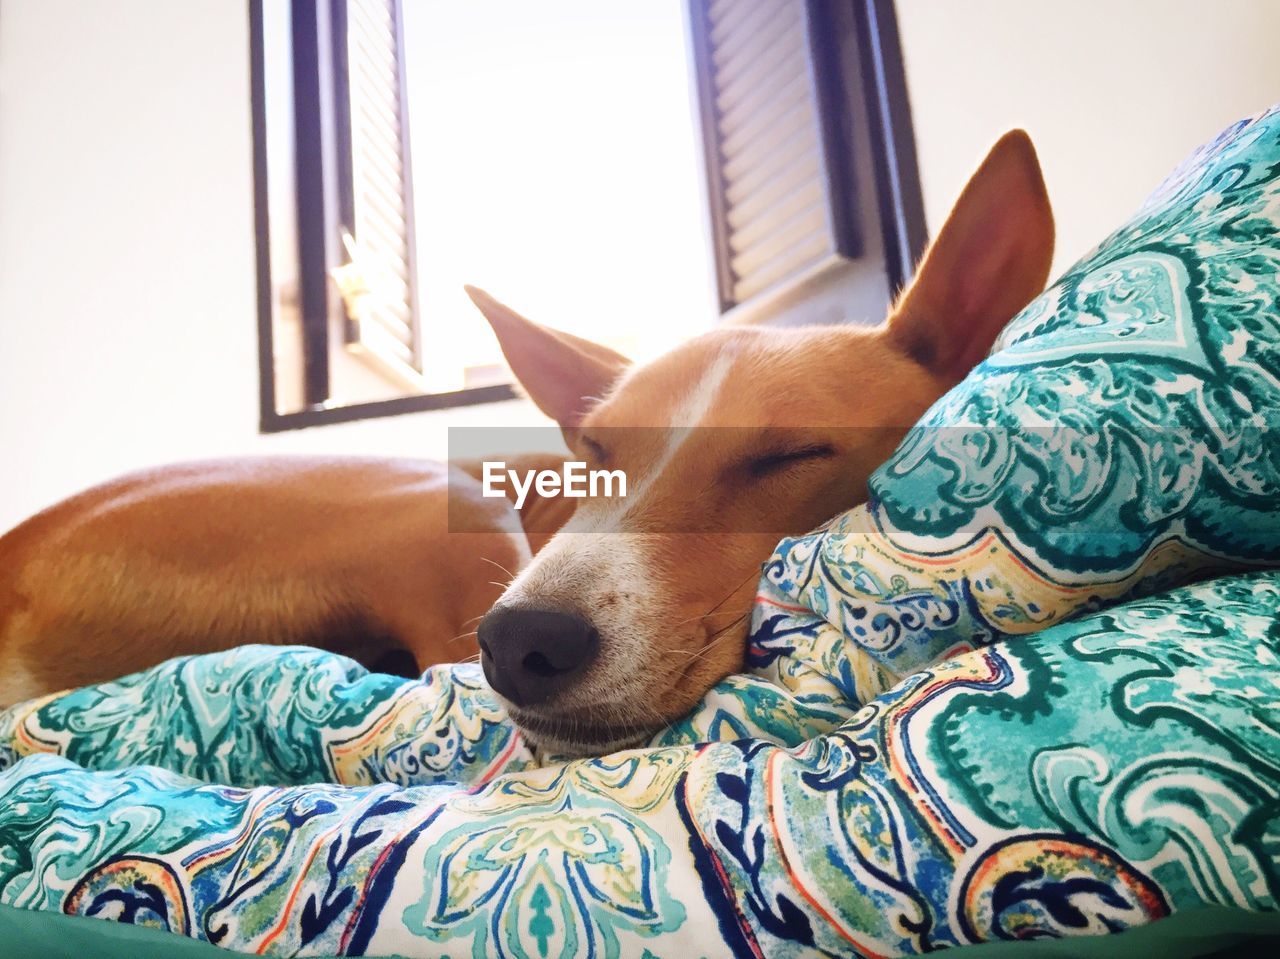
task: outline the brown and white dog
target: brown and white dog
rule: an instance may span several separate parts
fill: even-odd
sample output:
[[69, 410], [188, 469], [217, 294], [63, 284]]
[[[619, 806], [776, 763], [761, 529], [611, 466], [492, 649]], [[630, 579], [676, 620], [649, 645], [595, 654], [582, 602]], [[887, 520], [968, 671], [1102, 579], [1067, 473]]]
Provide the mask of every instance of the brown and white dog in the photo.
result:
[[[178, 654], [203, 653], [252, 642], [309, 644], [344, 652], [374, 667], [408, 673], [478, 651], [490, 684], [531, 739], [557, 752], [598, 753], [635, 742], [691, 708], [712, 684], [743, 665], [746, 624], [759, 570], [781, 535], [804, 532], [859, 501], [867, 479], [919, 416], [983, 357], [1000, 328], [1045, 287], [1053, 249], [1053, 220], [1035, 153], [1027, 135], [1017, 130], [1001, 138], [968, 184], [905, 293], [882, 325], [782, 329], [721, 326], [638, 368], [605, 347], [532, 323], [476, 289], [470, 294], [493, 327], [514, 373], [534, 403], [558, 423], [574, 456], [592, 465], [625, 471], [631, 485], [624, 500], [536, 499], [518, 512], [510, 501], [483, 497], [476, 466], [361, 459], [265, 459], [196, 463], [132, 475], [63, 501], [0, 537], [0, 705], [134, 671]], [[449, 532], [449, 499], [475, 532]], [[494, 581], [501, 571], [518, 571], [508, 586]]]

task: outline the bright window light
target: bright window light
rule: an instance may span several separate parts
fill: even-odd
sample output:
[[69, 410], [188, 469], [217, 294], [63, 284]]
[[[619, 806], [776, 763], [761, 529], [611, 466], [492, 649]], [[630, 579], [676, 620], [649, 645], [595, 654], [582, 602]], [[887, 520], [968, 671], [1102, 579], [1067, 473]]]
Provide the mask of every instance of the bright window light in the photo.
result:
[[464, 283], [480, 286], [534, 320], [608, 344], [634, 358], [650, 357], [711, 326], [716, 315], [713, 268], [706, 238], [705, 204], [680, 0], [484, 0], [409, 0], [403, 7], [419, 289], [428, 385], [432, 392], [486, 385], [505, 375], [495, 340], [461, 289]]

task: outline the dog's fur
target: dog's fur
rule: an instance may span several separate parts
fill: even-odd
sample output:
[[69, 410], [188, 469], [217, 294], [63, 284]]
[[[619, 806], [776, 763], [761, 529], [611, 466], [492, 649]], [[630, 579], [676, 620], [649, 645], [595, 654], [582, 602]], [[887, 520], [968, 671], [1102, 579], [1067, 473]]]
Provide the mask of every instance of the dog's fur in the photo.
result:
[[[182, 464], [130, 475], [65, 500], [0, 537], [0, 705], [133, 672], [175, 655], [208, 652], [248, 643], [308, 643], [347, 654], [378, 670], [417, 676], [418, 666], [475, 655], [474, 624], [502, 593], [501, 582], [527, 562], [531, 551], [520, 517], [558, 526], [570, 508], [564, 500], [537, 500], [518, 515], [508, 501], [481, 497], [478, 481], [462, 470], [427, 461], [279, 456]], [[448, 533], [445, 493], [471, 514], [470, 533]], [[551, 458], [526, 457], [522, 467], [550, 467]]]
[[[413, 669], [473, 653], [472, 625], [494, 603], [564, 611], [588, 620], [599, 633], [600, 654], [571, 689], [536, 707], [511, 708], [513, 717], [535, 740], [557, 751], [600, 752], [635, 741], [690, 708], [713, 683], [742, 666], [747, 618], [759, 568], [781, 534], [804, 532], [858, 501], [869, 475], [925, 410], [984, 356], [999, 329], [1044, 287], [1053, 254], [1053, 221], [1034, 150], [1023, 132], [1001, 138], [966, 188], [904, 295], [880, 327], [718, 328], [639, 368], [604, 347], [530, 322], [478, 290], [470, 293], [494, 329], [514, 372], [534, 402], [557, 422], [578, 459], [626, 472], [632, 485], [624, 501], [586, 500], [569, 519], [565, 500], [543, 501], [518, 515], [506, 501], [481, 498], [474, 475], [435, 464], [364, 460], [247, 460], [167, 468], [116, 481], [61, 503], [0, 538], [0, 704], [139, 669], [175, 654], [213, 651], [246, 642], [307, 642], [357, 655], [368, 663]], [[462, 502], [479, 533], [449, 533], [446, 528], [445, 479]], [[531, 550], [520, 521], [540, 512], [538, 530], [567, 524], [539, 550]], [[502, 592], [503, 570], [519, 573]]]

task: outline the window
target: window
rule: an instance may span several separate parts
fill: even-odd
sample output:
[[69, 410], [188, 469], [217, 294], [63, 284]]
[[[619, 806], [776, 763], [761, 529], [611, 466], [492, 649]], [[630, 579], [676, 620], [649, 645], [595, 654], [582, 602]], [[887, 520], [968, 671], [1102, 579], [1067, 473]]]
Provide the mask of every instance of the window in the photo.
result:
[[262, 428], [272, 430], [511, 398], [514, 394], [495, 342], [460, 291], [464, 282], [484, 286], [530, 316], [644, 358], [718, 322], [800, 322], [878, 319], [924, 243], [919, 193], [891, 2], [874, 0], [503, 0], [474, 4], [443, 0], [251, 0]]
[[830, 0], [689, 0], [690, 35], [696, 73], [721, 313], [740, 320], [844, 321], [852, 314], [878, 319], [888, 298], [905, 281], [923, 245], [923, 219], [892, 3]]

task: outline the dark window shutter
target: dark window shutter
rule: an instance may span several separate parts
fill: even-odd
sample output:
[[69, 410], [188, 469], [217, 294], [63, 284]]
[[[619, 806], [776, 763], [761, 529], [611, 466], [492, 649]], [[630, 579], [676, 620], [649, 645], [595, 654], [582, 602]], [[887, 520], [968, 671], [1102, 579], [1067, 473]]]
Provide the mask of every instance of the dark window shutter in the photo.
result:
[[874, 274], [883, 301], [902, 278], [886, 268], [881, 206], [886, 200], [876, 181], [882, 173], [874, 107], [856, 99], [869, 97], [859, 44], [874, 45], [868, 25], [879, 3], [864, 0], [687, 0], [690, 41], [700, 114], [710, 213], [721, 313], [770, 320], [784, 308], [791, 309], [816, 290]]
[[414, 387], [421, 385], [422, 347], [416, 299], [412, 204], [407, 113], [405, 105], [402, 13], [400, 0], [334, 0], [334, 37], [338, 94], [335, 112], [340, 141], [345, 138], [346, 148], [339, 148], [338, 207], [354, 270], [349, 270], [344, 287], [347, 311], [346, 339], [349, 346]]

